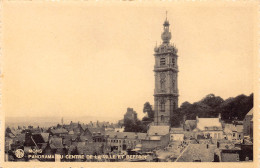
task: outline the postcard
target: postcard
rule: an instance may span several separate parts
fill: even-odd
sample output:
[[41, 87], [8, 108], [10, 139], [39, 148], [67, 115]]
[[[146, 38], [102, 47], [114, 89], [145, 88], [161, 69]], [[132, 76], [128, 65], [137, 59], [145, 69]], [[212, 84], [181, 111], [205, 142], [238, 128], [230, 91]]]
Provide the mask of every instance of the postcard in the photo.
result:
[[16, 1], [2, 0], [1, 5], [1, 143], [0, 167], [231, 167], [257, 167], [258, 163], [258, 93], [259, 61], [258, 56], [258, 1], [51, 1]]

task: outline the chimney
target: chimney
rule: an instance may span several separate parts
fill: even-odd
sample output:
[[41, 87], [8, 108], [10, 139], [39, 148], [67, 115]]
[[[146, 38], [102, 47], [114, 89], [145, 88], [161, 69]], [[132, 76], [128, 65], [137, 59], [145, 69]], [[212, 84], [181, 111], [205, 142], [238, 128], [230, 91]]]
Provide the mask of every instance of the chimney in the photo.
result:
[[198, 123], [199, 118], [196, 114], [196, 120]]

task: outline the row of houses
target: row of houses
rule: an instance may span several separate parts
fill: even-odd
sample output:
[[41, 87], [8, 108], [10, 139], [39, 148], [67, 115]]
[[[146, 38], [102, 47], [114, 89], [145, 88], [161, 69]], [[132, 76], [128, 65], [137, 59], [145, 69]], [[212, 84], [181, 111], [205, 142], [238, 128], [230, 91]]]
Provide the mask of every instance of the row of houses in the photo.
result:
[[170, 131], [170, 137], [171, 141], [182, 140], [185, 138], [196, 138], [194, 139], [210, 138], [215, 140], [219, 140], [224, 139], [232, 141], [238, 141], [247, 138], [252, 140], [253, 138], [253, 109], [251, 109], [245, 117], [246, 118], [242, 121], [236, 121], [232, 123], [225, 123], [221, 120], [221, 116], [219, 114], [219, 117], [215, 118], [202, 118], [196, 117], [196, 120], [186, 120], [182, 128], [172, 128]]

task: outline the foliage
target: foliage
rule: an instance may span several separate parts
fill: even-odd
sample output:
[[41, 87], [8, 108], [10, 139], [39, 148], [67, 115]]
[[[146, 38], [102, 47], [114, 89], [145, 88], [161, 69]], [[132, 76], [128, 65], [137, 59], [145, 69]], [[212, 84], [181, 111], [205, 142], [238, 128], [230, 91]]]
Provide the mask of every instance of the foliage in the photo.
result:
[[125, 126], [124, 132], [147, 132], [147, 126], [141, 121], [137, 119], [136, 121], [128, 119], [125, 119], [124, 122], [124, 128]]
[[8, 126], [5, 131], [7, 133], [11, 133], [11, 130]]
[[173, 115], [171, 119], [171, 126], [175, 127], [179, 126], [187, 119], [191, 120], [195, 120], [196, 116], [203, 117], [217, 117], [220, 113], [223, 121], [230, 122], [234, 120], [243, 120], [245, 116], [250, 110], [253, 106], [253, 94], [249, 95], [251, 96], [240, 95], [234, 98], [229, 98], [225, 100], [224, 100], [220, 97], [213, 94], [209, 94], [201, 100], [192, 104], [186, 101], [175, 111], [174, 111]]
[[153, 118], [154, 116], [154, 110], [152, 108], [151, 104], [148, 102], [147, 101], [144, 105], [143, 112], [146, 113], [147, 113], [148, 117], [149, 118]]

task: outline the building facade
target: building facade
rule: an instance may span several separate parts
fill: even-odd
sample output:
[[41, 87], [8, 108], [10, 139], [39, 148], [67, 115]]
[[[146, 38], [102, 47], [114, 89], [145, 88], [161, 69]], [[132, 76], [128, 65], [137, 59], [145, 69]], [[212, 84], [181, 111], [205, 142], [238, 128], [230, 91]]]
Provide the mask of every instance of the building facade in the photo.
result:
[[244, 134], [246, 136], [254, 137], [252, 136], [253, 134], [253, 107], [247, 114], [244, 119], [243, 121], [243, 125], [244, 129], [243, 128]]
[[163, 25], [163, 32], [161, 36], [163, 42], [160, 46], [156, 46], [154, 50], [155, 62], [154, 70], [155, 76], [154, 102], [154, 108], [155, 112], [154, 117], [154, 125], [169, 125], [170, 120], [174, 110], [178, 108], [178, 87], [177, 83], [178, 75], [177, 55], [177, 51], [176, 47], [172, 44], [170, 44], [171, 37], [171, 33], [169, 29], [170, 24], [166, 17], [166, 19]]

